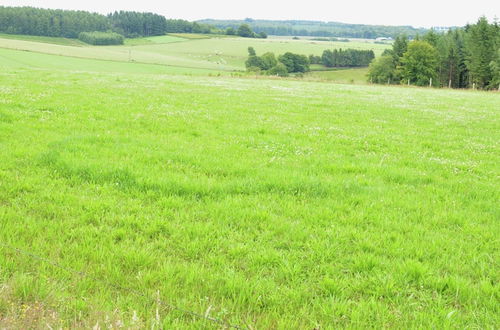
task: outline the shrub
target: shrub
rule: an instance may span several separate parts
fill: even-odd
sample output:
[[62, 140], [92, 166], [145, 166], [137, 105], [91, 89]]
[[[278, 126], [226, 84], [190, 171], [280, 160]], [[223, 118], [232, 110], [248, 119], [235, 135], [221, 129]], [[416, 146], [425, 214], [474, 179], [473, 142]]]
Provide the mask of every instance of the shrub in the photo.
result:
[[256, 73], [260, 73], [261, 71], [260, 67], [254, 66], [249, 66], [248, 68], [247, 66], [247, 71], [250, 72]]
[[237, 33], [237, 35], [241, 37], [252, 38], [254, 37], [254, 33], [248, 24], [244, 24], [240, 25], [236, 33]]
[[252, 47], [248, 47], [248, 52], [249, 56], [256, 56], [256, 52], [254, 48]]
[[256, 67], [260, 69], [262, 69], [264, 66], [262, 59], [258, 56], [252, 55], [251, 57], [250, 55], [245, 63], [246, 64], [246, 68]]
[[267, 52], [260, 57], [261, 59], [262, 65], [261, 69], [266, 70], [268, 70], [274, 67], [278, 64], [278, 62], [274, 54], [270, 52]]
[[277, 76], [284, 77], [288, 76], [288, 73], [287, 68], [283, 63], [279, 62], [273, 67], [269, 70], [267, 72], [268, 75], [273, 75]]
[[373, 60], [369, 67], [368, 79], [373, 83], [388, 84], [396, 82], [396, 68], [393, 57], [389, 55], [383, 55]]
[[304, 55], [296, 54], [289, 52], [288, 52], [280, 56], [279, 57], [279, 61], [285, 65], [287, 69], [288, 72], [293, 73], [298, 72], [302, 72], [302, 73], [310, 71], [309, 64], [309, 59], [308, 57]]
[[308, 56], [310, 57], [309, 58], [310, 64], [322, 64], [322, 58], [321, 56], [317, 56], [312, 54]]
[[88, 44], [95, 45], [122, 45], [124, 42], [124, 37], [118, 33], [110, 32], [100, 32], [97, 31], [93, 32], [80, 32], [78, 39]]
[[263, 32], [258, 33], [258, 38], [266, 39], [268, 37], [267, 33], [266, 33], [262, 31]]

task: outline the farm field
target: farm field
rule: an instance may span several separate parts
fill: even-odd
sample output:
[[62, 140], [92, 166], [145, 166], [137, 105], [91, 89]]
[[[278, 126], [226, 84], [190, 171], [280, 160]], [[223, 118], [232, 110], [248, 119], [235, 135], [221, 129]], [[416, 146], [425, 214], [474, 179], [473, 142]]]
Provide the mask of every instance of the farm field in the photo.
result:
[[32, 69], [36, 69], [44, 71], [59, 70], [66, 72], [110, 72], [133, 73], [175, 74], [188, 75], [200, 75], [221, 74], [221, 72], [215, 70], [196, 68], [190, 68], [175, 66], [116, 61], [110, 60], [88, 59], [24, 51], [0, 48], [0, 68]]
[[[257, 39], [222, 37], [209, 38], [203, 35], [185, 35], [174, 35], [136, 39], [127, 39], [125, 46], [91, 46], [71, 45], [65, 44], [71, 39], [33, 37], [29, 38], [13, 39], [14, 37], [4, 38], [0, 34], [0, 48], [3, 48], [74, 57], [106, 60], [110, 61], [133, 62], [174, 66], [181, 67], [188, 73], [191, 69], [197, 69], [214, 70], [219, 72], [240, 71], [245, 70], [245, 61], [248, 56], [247, 49], [251, 45], [260, 54], [267, 52], [274, 52], [278, 55], [290, 51], [307, 55], [312, 54], [321, 55], [324, 50], [330, 48], [340, 48], [373, 49], [378, 56], [389, 46], [363, 42], [331, 42], [300, 40], [268, 39]], [[56, 40], [52, 44], [48, 42], [52, 39]]]
[[167, 35], [164, 36], [146, 37], [130, 39], [125, 39], [125, 45], [130, 46], [144, 45], [151, 44], [162, 44], [178, 42], [186, 41], [187, 38], [183, 37]]
[[[221, 324], [207, 318], [248, 329], [425, 328], [496, 328], [500, 323], [499, 258], [500, 139], [499, 94], [474, 91], [337, 84], [307, 81], [206, 76], [217, 68], [200, 58], [188, 77], [182, 67], [76, 58], [0, 48], [0, 328], [52, 327], [199, 328], [221, 328]], [[82, 47], [113, 57], [119, 52], [112, 47]], [[72, 52], [69, 48], [50, 45], [48, 52]], [[182, 55], [184, 41], [158, 45], [175, 47]], [[231, 53], [220, 38], [220, 52]], [[0, 47], [14, 47], [4, 38]], [[237, 59], [226, 65], [238, 67]], [[86, 274], [68, 273], [67, 268]]]

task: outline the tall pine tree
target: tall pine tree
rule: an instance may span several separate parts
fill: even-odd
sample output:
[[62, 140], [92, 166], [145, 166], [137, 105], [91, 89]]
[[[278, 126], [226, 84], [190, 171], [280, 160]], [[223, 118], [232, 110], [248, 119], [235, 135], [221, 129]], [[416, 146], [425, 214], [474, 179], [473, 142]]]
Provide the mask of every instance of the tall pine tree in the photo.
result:
[[496, 58], [498, 26], [494, 25], [490, 25], [485, 17], [481, 17], [478, 22], [474, 25], [466, 27], [467, 36], [466, 39], [468, 52], [466, 64], [469, 71], [472, 83], [475, 83], [478, 88], [488, 88], [493, 77], [493, 73], [490, 63]]

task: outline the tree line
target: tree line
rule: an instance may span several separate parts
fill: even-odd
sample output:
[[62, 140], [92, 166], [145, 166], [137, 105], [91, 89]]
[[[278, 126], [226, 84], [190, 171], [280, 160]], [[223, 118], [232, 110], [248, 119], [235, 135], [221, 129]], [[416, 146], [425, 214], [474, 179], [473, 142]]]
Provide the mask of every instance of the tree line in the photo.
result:
[[237, 29], [240, 24], [247, 24], [257, 33], [264, 32], [269, 35], [290, 36], [338, 37], [347, 38], [364, 38], [373, 39], [379, 37], [390, 37], [394, 38], [398, 35], [402, 34], [406, 34], [411, 37], [427, 32], [427, 29], [415, 28], [408, 26], [386, 26], [374, 25], [350, 24], [335, 22], [327, 22], [300, 20], [288, 20], [284, 21], [272, 20], [256, 20], [249, 18], [243, 20], [219, 20], [209, 19], [198, 21], [200, 23], [209, 24], [221, 29], [230, 28]]
[[165, 34], [167, 23], [166, 17], [156, 14], [125, 11], [120, 11], [109, 14], [107, 17], [112, 30], [126, 37], [131, 38], [143, 36], [156, 36]]
[[77, 38], [81, 32], [106, 31], [111, 28], [109, 19], [103, 15], [81, 11], [42, 9], [27, 7], [6, 7], [0, 6], [0, 32], [11, 34], [34, 35], [41, 36], [58, 37]]
[[245, 63], [248, 71], [253, 72], [257, 72], [269, 75], [275, 75], [284, 77], [289, 75], [289, 73], [304, 73], [310, 71], [308, 56], [288, 52], [277, 57], [272, 52], [268, 52], [258, 57], [253, 47], [249, 47], [248, 52], [249, 56]]
[[242, 24], [236, 29], [232, 27], [228, 27], [225, 31], [225, 35], [236, 35], [241, 37], [250, 38], [267, 38], [267, 34], [264, 32], [257, 33], [253, 31], [251, 27], [247, 24]]
[[120, 45], [124, 44], [124, 39], [123, 35], [117, 33], [111, 32], [103, 32], [96, 31], [92, 32], [80, 32], [78, 39], [88, 44], [95, 45]]
[[359, 67], [368, 66], [375, 57], [373, 50], [341, 49], [335, 49], [333, 50], [325, 50], [321, 56], [310, 55], [309, 60], [311, 64], [321, 64], [327, 67]]
[[8, 7], [0, 6], [0, 32], [10, 34], [33, 35], [55, 37], [78, 38], [81, 32], [114, 32], [129, 38], [163, 35], [167, 33], [191, 33], [236, 35], [251, 38], [266, 38], [267, 34], [263, 32], [257, 33], [247, 24], [241, 24], [237, 28], [221, 29], [212, 25], [178, 19], [167, 19], [162, 15], [129, 11], [116, 11], [107, 15], [103, 15], [84, 11], [44, 9], [29, 7]]
[[353, 67], [368, 66], [375, 57], [373, 50], [338, 49], [330, 50], [325, 50], [321, 56], [311, 55], [308, 57], [304, 55], [287, 52], [284, 54], [276, 57], [274, 53], [268, 52], [258, 57], [253, 47], [248, 47], [248, 53], [249, 55], [245, 63], [248, 71], [261, 73], [271, 75], [288, 76], [289, 73], [304, 73], [310, 71], [310, 64], [320, 64], [329, 67]]
[[436, 86], [446, 86], [452, 88], [468, 88], [493, 89], [500, 88], [500, 27], [497, 22], [489, 23], [485, 17], [481, 17], [476, 24], [468, 25], [464, 27], [451, 30], [444, 34], [439, 34], [431, 30], [421, 37], [417, 36], [412, 41], [405, 35], [398, 36], [394, 41], [392, 49], [386, 51], [371, 63], [368, 76], [369, 80], [375, 83], [394, 84], [409, 84], [421, 86], [429, 85]]
[[168, 33], [224, 33], [224, 31], [205, 24], [175, 19], [167, 19], [159, 14], [124, 11], [115, 12], [105, 15], [83, 11], [35, 8], [31, 7], [8, 7], [0, 6], [0, 32], [11, 34], [33, 35], [55, 37], [77, 38], [81, 32], [104, 32], [111, 31], [129, 37], [152, 36]]

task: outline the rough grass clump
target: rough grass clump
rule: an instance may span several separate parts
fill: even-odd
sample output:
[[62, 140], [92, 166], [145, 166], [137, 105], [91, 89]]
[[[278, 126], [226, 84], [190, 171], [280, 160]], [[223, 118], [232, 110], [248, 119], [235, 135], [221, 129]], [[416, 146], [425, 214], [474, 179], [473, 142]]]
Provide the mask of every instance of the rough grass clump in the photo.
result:
[[95, 45], [124, 45], [124, 37], [118, 33], [110, 32], [103, 32], [95, 31], [93, 32], [84, 32], [80, 33], [78, 39], [88, 44]]

